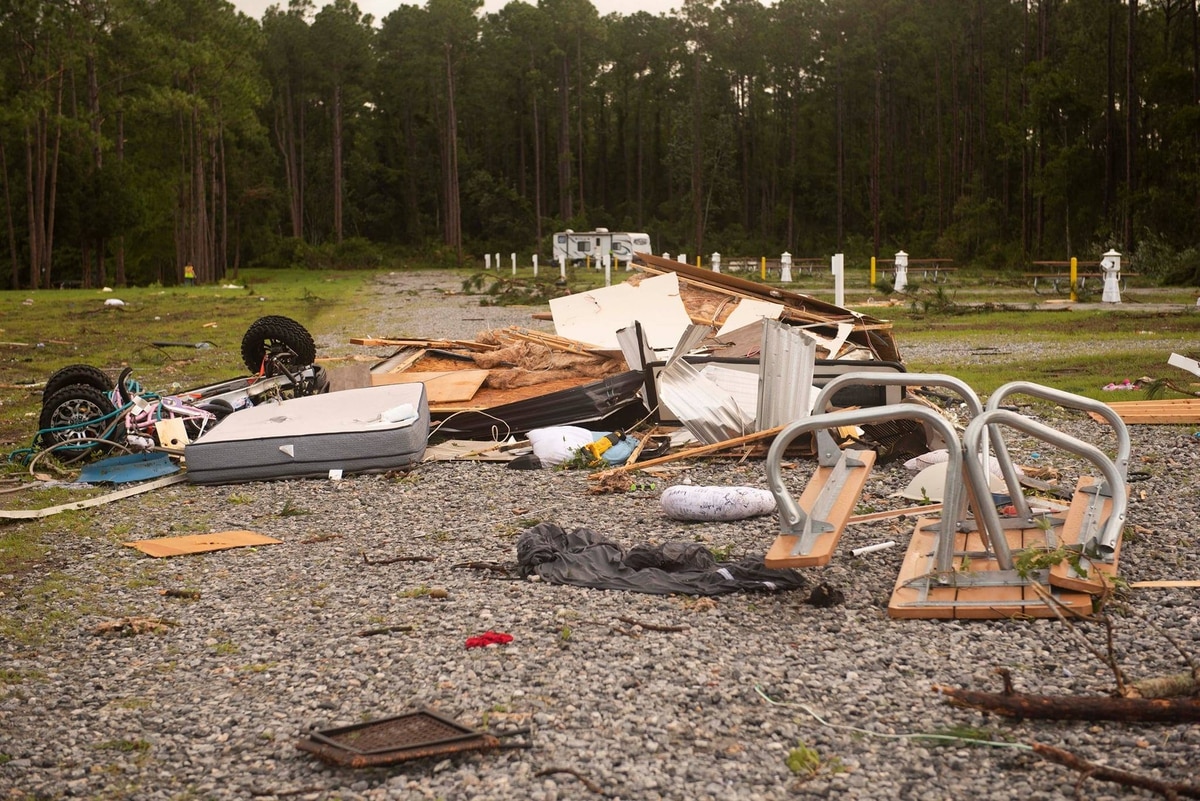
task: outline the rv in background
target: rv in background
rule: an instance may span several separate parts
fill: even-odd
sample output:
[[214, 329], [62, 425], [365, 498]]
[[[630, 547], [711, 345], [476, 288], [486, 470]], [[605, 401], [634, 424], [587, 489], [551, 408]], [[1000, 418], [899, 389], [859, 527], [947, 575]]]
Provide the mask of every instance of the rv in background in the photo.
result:
[[615, 261], [626, 264], [636, 252], [652, 253], [650, 238], [646, 233], [632, 232], [612, 232], [607, 229], [600, 228], [593, 231], [579, 232], [568, 230], [554, 234], [553, 241], [553, 261], [557, 264], [565, 260], [572, 263], [582, 263], [589, 258], [594, 263], [601, 261], [605, 253], [610, 253]]

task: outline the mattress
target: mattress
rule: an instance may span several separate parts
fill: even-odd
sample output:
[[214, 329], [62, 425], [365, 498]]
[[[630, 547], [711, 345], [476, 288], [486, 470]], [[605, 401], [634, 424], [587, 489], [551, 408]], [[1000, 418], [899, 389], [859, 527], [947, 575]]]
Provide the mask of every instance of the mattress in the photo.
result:
[[430, 415], [423, 384], [415, 383], [359, 388], [263, 404], [233, 413], [195, 442], [185, 446], [186, 476], [191, 483], [226, 483], [285, 478], [327, 476], [334, 469], [344, 474], [383, 471], [406, 467], [422, 460], [430, 427]]

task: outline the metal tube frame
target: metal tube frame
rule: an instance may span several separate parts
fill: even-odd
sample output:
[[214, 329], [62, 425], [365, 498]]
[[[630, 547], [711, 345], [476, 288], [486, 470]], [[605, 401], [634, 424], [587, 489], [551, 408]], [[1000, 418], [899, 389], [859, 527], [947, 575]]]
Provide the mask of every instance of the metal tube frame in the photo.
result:
[[[811, 431], [817, 430], [818, 460], [821, 467], [850, 466], [850, 456], [838, 447], [829, 433], [831, 429], [886, 420], [911, 419], [923, 422], [938, 430], [948, 444], [947, 477], [938, 543], [937, 562], [939, 570], [949, 570], [953, 560], [954, 536], [966, 512], [967, 498], [963, 480], [950, 480], [964, 475], [962, 446], [951, 424], [934, 410], [912, 404], [894, 404], [885, 406], [813, 415], [791, 423], [777, 435], [767, 455], [766, 470], [769, 486], [776, 499], [779, 512], [781, 533], [801, 537], [813, 530], [815, 524], [792, 496], [784, 484], [781, 469], [784, 453], [795, 439]], [[874, 376], [878, 374], [846, 374], [829, 383], [853, 376]], [[987, 492], [986, 480], [982, 488]]]
[[[1099, 469], [1107, 483], [1112, 502], [1111, 514], [1099, 534], [1081, 545], [1088, 556], [1111, 557], [1125, 522], [1127, 503], [1127, 489], [1118, 467], [1098, 448], [1012, 411], [1001, 409], [990, 409], [971, 422], [964, 434], [963, 443], [968, 455], [964, 462], [973, 487], [987, 479], [978, 460], [969, 457], [980, 450], [984, 436], [990, 429], [993, 433], [992, 440], [996, 443], [1003, 442], [995, 435], [999, 425], [1005, 425], [1089, 460]], [[1011, 569], [1012, 562], [996, 507], [980, 503], [979, 515], [982, 529], [988, 533], [1001, 569]], [[998, 532], [999, 536], [990, 536], [990, 532]]]

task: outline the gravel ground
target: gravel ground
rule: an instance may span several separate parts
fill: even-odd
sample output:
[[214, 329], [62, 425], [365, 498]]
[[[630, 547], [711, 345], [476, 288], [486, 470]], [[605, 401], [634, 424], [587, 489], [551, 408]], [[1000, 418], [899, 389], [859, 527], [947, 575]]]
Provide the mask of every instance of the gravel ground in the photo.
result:
[[[700, 599], [591, 590], [532, 581], [475, 565], [513, 563], [518, 532], [538, 521], [593, 529], [623, 544], [695, 540], [735, 557], [764, 553], [778, 530], [773, 516], [731, 523], [680, 523], [664, 517], [657, 496], [670, 484], [767, 486], [762, 461], [689, 461], [623, 495], [592, 495], [584, 471], [517, 471], [486, 463], [425, 463], [410, 473], [208, 487], [180, 485], [83, 513], [86, 525], [56, 541], [42, 575], [0, 577], [0, 613], [25, 634], [0, 644], [0, 798], [184, 799], [747, 799], [1069, 799], [1078, 776], [1022, 747], [1034, 741], [1066, 748], [1083, 758], [1164, 781], [1200, 783], [1200, 726], [1010, 721], [948, 706], [933, 685], [999, 691], [998, 667], [1011, 670], [1017, 690], [1040, 694], [1104, 695], [1113, 688], [1113, 674], [1082, 643], [1104, 648], [1103, 626], [1042, 620], [966, 621], [892, 620], [885, 611], [914, 521], [888, 520], [850, 526], [829, 566], [801, 570], [811, 586], [824, 583], [844, 592], [844, 603], [822, 609], [806, 603], [807, 591]], [[1200, 579], [1195, 540], [1200, 447], [1191, 427], [1133, 427], [1134, 469], [1147, 475], [1133, 487], [1120, 572], [1126, 580]], [[468, 725], [501, 731], [530, 726], [532, 748], [419, 760], [387, 768], [329, 768], [294, 746], [305, 732], [392, 715], [424, 705]], [[481, 309], [473, 298], [441, 295], [432, 277], [413, 284], [394, 277], [380, 283], [380, 310], [350, 331], [315, 331], [323, 351], [340, 347], [348, 335], [472, 336], [482, 328], [534, 324], [526, 309]], [[1134, 590], [1114, 618], [1115, 656], [1132, 679], [1186, 670], [1168, 636], [1200, 660], [1200, 616], [1195, 589]], [[245, 528], [278, 538], [283, 544], [154, 560], [120, 544], [130, 539]], [[896, 463], [873, 470], [861, 506], [884, 510], [909, 504], [890, 496], [913, 475]], [[94, 627], [125, 616], [163, 619], [166, 630], [125, 637], [97, 636]], [[1051, 424], [1107, 448], [1112, 436], [1086, 418], [1063, 415]], [[1142, 797], [1117, 785], [1089, 779], [1083, 794], [1092, 799]], [[1003, 745], [979, 747], [906, 735], [968, 732]], [[465, 639], [491, 629], [513, 635], [508, 645], [467, 650]], [[1078, 465], [1041, 447], [1036, 464], [1060, 467], [1070, 483]], [[855, 558], [850, 549], [891, 539], [901, 546]], [[1035, 446], [1016, 440], [1013, 455], [1029, 464]], [[800, 462], [793, 478], [797, 495], [813, 465]], [[164, 596], [163, 590], [195, 590], [197, 598]]]

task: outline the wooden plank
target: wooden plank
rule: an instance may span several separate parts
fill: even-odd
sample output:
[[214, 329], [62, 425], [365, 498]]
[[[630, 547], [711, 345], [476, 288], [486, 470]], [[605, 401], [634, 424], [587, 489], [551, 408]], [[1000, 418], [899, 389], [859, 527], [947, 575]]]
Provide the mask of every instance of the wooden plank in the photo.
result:
[[[1081, 576], [1065, 561], [1051, 567], [1049, 581], [1052, 586], [1080, 592], [1099, 593], [1112, 586], [1111, 578], [1116, 575], [1122, 537], [1117, 537], [1111, 561], [1092, 561], [1081, 557], [1080, 566], [1087, 569], [1087, 575]], [[1064, 523], [1058, 534], [1061, 543], [1068, 546], [1079, 544], [1082, 522], [1093, 496], [1082, 489], [1095, 484], [1095, 476], [1082, 476], [1079, 481]], [[1105, 498], [1101, 508], [1100, 519], [1105, 521], [1111, 513], [1112, 498]]]
[[[896, 582], [888, 608], [889, 617], [904, 619], [976, 619], [1049, 618], [1057, 616], [1030, 583], [1015, 583], [1003, 586], [934, 586], [922, 596], [922, 588], [909, 586], [909, 582], [930, 574], [935, 568], [938, 519], [923, 518], [918, 522]], [[1053, 596], [1060, 604], [1081, 615], [1091, 615], [1091, 594], [1052, 589]], [[996, 570], [999, 566], [994, 559], [973, 558], [958, 560], [955, 565], [956, 573], [976, 573]], [[1006, 530], [1006, 540], [1013, 551], [1017, 551], [1033, 538], [1040, 537], [1044, 543], [1044, 533], [1040, 529]], [[982, 550], [983, 540], [978, 532], [955, 534], [955, 552]]]
[[[1181, 399], [1113, 402], [1107, 403], [1126, 424], [1193, 424], [1200, 423], [1200, 398], [1185, 398]], [[1101, 423], [1106, 421], [1095, 412], [1089, 412], [1089, 416]]]
[[404, 371], [411, 367], [427, 353], [428, 349], [408, 346], [400, 348], [395, 354], [370, 368], [371, 373], [388, 373]]
[[394, 339], [363, 337], [351, 337], [350, 344], [375, 347], [380, 346], [415, 346], [427, 348], [450, 349], [460, 348], [469, 350], [484, 351], [496, 350], [500, 346], [468, 340], [429, 340], [407, 339]]
[[414, 371], [391, 373], [372, 373], [371, 378], [372, 386], [422, 382], [425, 386], [428, 403], [448, 403], [469, 401], [475, 395], [488, 376], [488, 371], [481, 369], [467, 369], [435, 372]]
[[1136, 588], [1200, 588], [1200, 580], [1151, 580], [1145, 581], [1131, 582], [1130, 586]]
[[[764, 559], [765, 567], [772, 568], [806, 567], [828, 564], [865, 484], [868, 475], [875, 462], [876, 452], [868, 450], [854, 453], [864, 464], [860, 467], [849, 468], [847, 479], [830, 512], [827, 522], [834, 526], [832, 530], [818, 535], [809, 554], [791, 555], [799, 539], [796, 535], [779, 534]], [[834, 469], [833, 467], [818, 467], [796, 503], [807, 512], [813, 508]]]
[[713, 444], [699, 446], [634, 464], [625, 465], [607, 470], [593, 473], [588, 476], [589, 481], [600, 481], [616, 475], [674, 461], [712, 453], [734, 447], [772, 438], [782, 431], [785, 426], [781, 425], [773, 428]]

